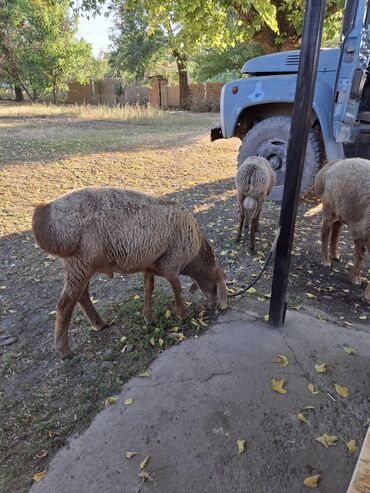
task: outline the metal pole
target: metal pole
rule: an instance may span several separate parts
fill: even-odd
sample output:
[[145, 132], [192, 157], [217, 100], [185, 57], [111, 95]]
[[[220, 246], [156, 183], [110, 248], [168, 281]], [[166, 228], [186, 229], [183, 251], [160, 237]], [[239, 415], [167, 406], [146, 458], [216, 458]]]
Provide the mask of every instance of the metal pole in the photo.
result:
[[269, 320], [272, 325], [279, 327], [284, 323], [286, 308], [286, 294], [291, 257], [296, 217], [300, 192], [301, 181], [306, 151], [308, 134], [310, 126], [312, 104], [315, 84], [325, 10], [325, 0], [307, 0], [306, 5], [302, 43], [296, 89], [287, 154], [286, 172], [284, 190], [280, 215], [280, 224], [281, 230], [276, 250], [269, 316]]

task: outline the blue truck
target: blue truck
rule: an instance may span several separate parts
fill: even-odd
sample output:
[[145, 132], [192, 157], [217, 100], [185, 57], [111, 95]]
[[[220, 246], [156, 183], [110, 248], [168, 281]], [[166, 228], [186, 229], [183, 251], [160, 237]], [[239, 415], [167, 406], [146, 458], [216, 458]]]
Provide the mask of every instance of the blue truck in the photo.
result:
[[[305, 191], [312, 183], [323, 161], [355, 156], [370, 157], [370, 76], [368, 72], [370, 57], [370, 0], [347, 0], [344, 10], [340, 47], [331, 49], [322, 49], [320, 53], [312, 112], [311, 127], [308, 140], [301, 190]], [[299, 49], [262, 56], [249, 60], [242, 68], [242, 78], [224, 85], [221, 93], [220, 110], [221, 127], [211, 129], [211, 139], [238, 137], [241, 141], [237, 160], [239, 166], [249, 155], [259, 155], [267, 158], [277, 175], [277, 183], [270, 196], [272, 200], [280, 201], [282, 197], [285, 174], [287, 147], [289, 136], [300, 54]]]

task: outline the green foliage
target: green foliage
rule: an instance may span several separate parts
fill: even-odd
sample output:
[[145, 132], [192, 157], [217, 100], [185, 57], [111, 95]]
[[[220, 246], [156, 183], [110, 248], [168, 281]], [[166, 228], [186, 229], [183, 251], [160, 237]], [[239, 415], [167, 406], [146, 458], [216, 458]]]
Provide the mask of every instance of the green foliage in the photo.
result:
[[110, 73], [115, 76], [120, 77], [127, 81], [133, 80], [138, 81], [143, 80], [148, 66], [166, 57], [166, 40], [162, 32], [158, 29], [150, 29], [149, 20], [142, 6], [138, 5], [136, 9], [130, 9], [124, 5], [116, 9], [114, 30], [111, 36], [111, 41], [115, 49], [110, 54], [109, 59]]
[[262, 54], [261, 50], [258, 45], [251, 43], [244, 44], [238, 43], [233, 46], [226, 48], [225, 50], [219, 51], [213, 48], [206, 49], [194, 57], [191, 74], [196, 82], [225, 82], [239, 77], [242, 65], [249, 59]]
[[69, 13], [69, 0], [0, 0], [0, 77], [4, 81], [21, 85], [34, 100], [42, 92], [51, 91], [56, 101], [58, 91], [64, 89], [68, 81], [75, 80], [85, 83], [94, 69], [91, 46], [84, 41], [76, 39], [77, 23], [77, 18]]

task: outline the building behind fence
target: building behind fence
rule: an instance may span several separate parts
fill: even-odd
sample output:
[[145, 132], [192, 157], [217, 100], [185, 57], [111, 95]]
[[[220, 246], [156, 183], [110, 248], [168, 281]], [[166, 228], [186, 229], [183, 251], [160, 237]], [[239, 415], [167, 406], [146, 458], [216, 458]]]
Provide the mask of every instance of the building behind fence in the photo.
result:
[[[149, 104], [154, 107], [165, 109], [176, 109], [180, 108], [180, 90], [179, 85], [168, 85], [167, 80], [160, 76], [150, 77], [151, 85], [150, 89], [141, 85], [127, 85], [120, 79], [106, 79], [83, 85], [79, 83], [70, 83], [67, 98], [67, 103], [104, 104], [110, 105], [123, 104]], [[190, 95], [189, 100], [189, 109], [198, 112], [219, 112], [220, 95], [223, 83], [200, 83], [200, 84], [189, 84]]]

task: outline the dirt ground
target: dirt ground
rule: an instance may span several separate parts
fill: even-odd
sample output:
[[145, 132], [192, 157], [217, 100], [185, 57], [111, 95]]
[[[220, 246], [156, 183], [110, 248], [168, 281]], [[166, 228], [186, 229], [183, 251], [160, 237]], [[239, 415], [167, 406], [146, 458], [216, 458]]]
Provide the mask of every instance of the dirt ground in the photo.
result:
[[[142, 372], [159, 352], [205, 330], [215, 316], [206, 310], [203, 297], [185, 292], [189, 313], [188, 319], [180, 324], [173, 312], [173, 299], [166, 284], [158, 281], [155, 293], [156, 324], [145, 327], [142, 316], [142, 285], [140, 275], [125, 279], [118, 275], [112, 280], [102, 276], [94, 279], [91, 290], [98, 309], [112, 324], [100, 333], [92, 332], [82, 314], [76, 310], [70, 337], [76, 356], [62, 364], [53, 350], [53, 323], [56, 301], [62, 286], [62, 278], [58, 261], [40, 251], [35, 244], [30, 228], [32, 212], [36, 204], [85, 185], [115, 185], [174, 198], [193, 210], [221, 263], [228, 273], [230, 293], [234, 293], [258, 272], [271, 243], [279, 219], [279, 205], [271, 203], [265, 205], [257, 242], [257, 256], [250, 257], [244, 244], [235, 245], [237, 213], [233, 182], [238, 140], [209, 142], [209, 128], [218, 123], [217, 115], [204, 114], [162, 113], [151, 110], [111, 110], [14, 106], [0, 105], [0, 228], [2, 236], [0, 247], [0, 336], [17, 339], [14, 343], [0, 348], [0, 491], [9, 493], [27, 491], [33, 474], [45, 469], [55, 450], [63, 445], [67, 437], [86, 428], [97, 411], [104, 407], [106, 398], [119, 390], [127, 379]], [[325, 329], [325, 321], [329, 319], [345, 327], [355, 324], [369, 327], [370, 305], [364, 301], [364, 287], [353, 286], [349, 280], [353, 263], [353, 250], [348, 232], [344, 229], [341, 240], [342, 261], [329, 270], [320, 265], [320, 206], [311, 192], [300, 202], [288, 295], [290, 307], [315, 313]], [[267, 314], [272, 272], [271, 267], [251, 292], [245, 296], [265, 303]], [[364, 261], [363, 274], [369, 277], [370, 263], [368, 258]], [[184, 278], [184, 287], [191, 284]]]

